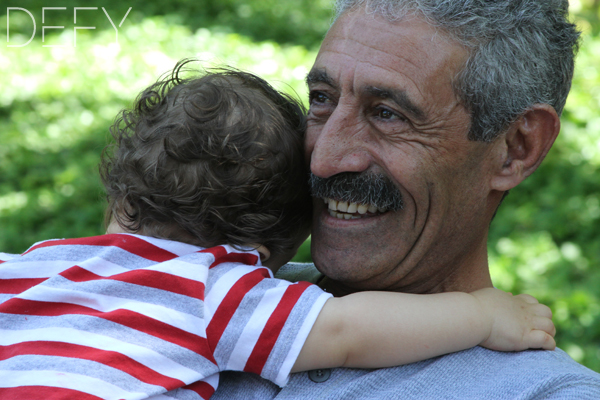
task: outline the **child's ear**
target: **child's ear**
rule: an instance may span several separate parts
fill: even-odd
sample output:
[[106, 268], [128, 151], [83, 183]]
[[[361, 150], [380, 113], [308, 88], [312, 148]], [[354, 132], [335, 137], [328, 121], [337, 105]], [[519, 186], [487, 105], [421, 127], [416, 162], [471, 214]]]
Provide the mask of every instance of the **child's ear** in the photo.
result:
[[543, 160], [553, 144], [560, 130], [560, 120], [554, 108], [546, 104], [536, 104], [528, 110], [511, 125], [506, 133], [498, 139], [499, 162], [501, 162], [491, 180], [492, 189], [499, 191], [506, 191], [516, 186], [535, 171]]
[[115, 215], [112, 215], [106, 230], [106, 234], [125, 233], [132, 233], [121, 227], [116, 218]]
[[261, 263], [263, 263], [269, 259], [271, 255], [269, 250], [263, 245], [256, 243], [249, 243], [244, 245], [245, 246], [249, 247], [255, 250], [259, 253], [260, 257]]
[[270, 256], [270, 252], [265, 246], [261, 245], [257, 245], [259, 246], [255, 249], [259, 252], [261, 260], [262, 264], [263, 263], [269, 259], [271, 255]]

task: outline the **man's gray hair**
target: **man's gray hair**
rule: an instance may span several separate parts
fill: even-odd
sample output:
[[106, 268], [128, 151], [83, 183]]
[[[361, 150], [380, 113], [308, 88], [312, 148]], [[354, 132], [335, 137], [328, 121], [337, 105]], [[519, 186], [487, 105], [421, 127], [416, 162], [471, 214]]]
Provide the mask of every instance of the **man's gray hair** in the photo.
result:
[[432, 25], [446, 32], [469, 50], [470, 54], [468, 61], [454, 83], [455, 92], [471, 114], [471, 126], [468, 139], [491, 142], [530, 107], [539, 103], [552, 105], [559, 115], [562, 113], [571, 84], [574, 66], [574, 56], [578, 49], [579, 32], [568, 19], [568, 0], [337, 0], [336, 17], [349, 10], [366, 4], [367, 13], [379, 14], [392, 21], [401, 19], [412, 13], [419, 15]]

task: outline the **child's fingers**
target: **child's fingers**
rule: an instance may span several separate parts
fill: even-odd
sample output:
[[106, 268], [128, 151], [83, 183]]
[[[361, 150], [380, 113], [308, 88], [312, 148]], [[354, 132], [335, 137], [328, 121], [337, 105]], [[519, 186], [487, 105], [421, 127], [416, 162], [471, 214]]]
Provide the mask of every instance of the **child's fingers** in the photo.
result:
[[550, 319], [552, 319], [552, 312], [550, 308], [548, 306], [541, 304], [537, 303], [539, 304], [532, 305], [530, 306], [530, 310], [533, 314]]
[[551, 336], [555, 336], [556, 332], [556, 329], [553, 323], [550, 319], [542, 317], [534, 317], [533, 320], [533, 329], [543, 331], [551, 335]]
[[547, 340], [545, 346], [543, 346], [543, 349], [548, 350], [554, 350], [556, 347], [556, 343], [554, 337], [553, 337], [546, 335]]
[[520, 294], [516, 296], [514, 296], [523, 300], [528, 303], [532, 304], [536, 304], [540, 302], [534, 297], [530, 295], [526, 294]]
[[540, 330], [534, 330], [529, 333], [526, 338], [525, 345], [529, 348], [539, 348], [547, 350], [554, 350], [556, 346], [555, 340], [552, 336], [545, 332]]

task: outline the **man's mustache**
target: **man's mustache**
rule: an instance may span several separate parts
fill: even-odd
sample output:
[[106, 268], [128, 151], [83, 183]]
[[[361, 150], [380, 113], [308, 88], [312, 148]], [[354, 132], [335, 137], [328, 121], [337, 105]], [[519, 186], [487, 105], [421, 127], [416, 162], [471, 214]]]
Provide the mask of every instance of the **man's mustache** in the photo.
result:
[[372, 205], [378, 208], [384, 208], [388, 210], [397, 211], [403, 208], [403, 200], [401, 192], [393, 182], [386, 176], [382, 174], [366, 173], [344, 172], [328, 178], [321, 178], [311, 173], [309, 182], [311, 190], [311, 195], [314, 197], [335, 199], [335, 200], [368, 205]]

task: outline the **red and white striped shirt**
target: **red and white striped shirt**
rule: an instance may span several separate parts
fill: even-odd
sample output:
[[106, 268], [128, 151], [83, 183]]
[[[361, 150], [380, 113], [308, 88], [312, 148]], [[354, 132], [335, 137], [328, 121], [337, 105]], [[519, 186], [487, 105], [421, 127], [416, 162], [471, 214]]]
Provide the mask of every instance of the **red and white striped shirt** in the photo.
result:
[[217, 387], [219, 372], [225, 370], [252, 372], [283, 386], [309, 332], [324, 303], [330, 296], [307, 282], [295, 283], [274, 279], [270, 270], [260, 265], [258, 253], [238, 251], [226, 245], [205, 249], [183, 243], [129, 234], [113, 234], [79, 239], [53, 240], [38, 243], [21, 255], [0, 254], [0, 398], [5, 399], [208, 399]]

